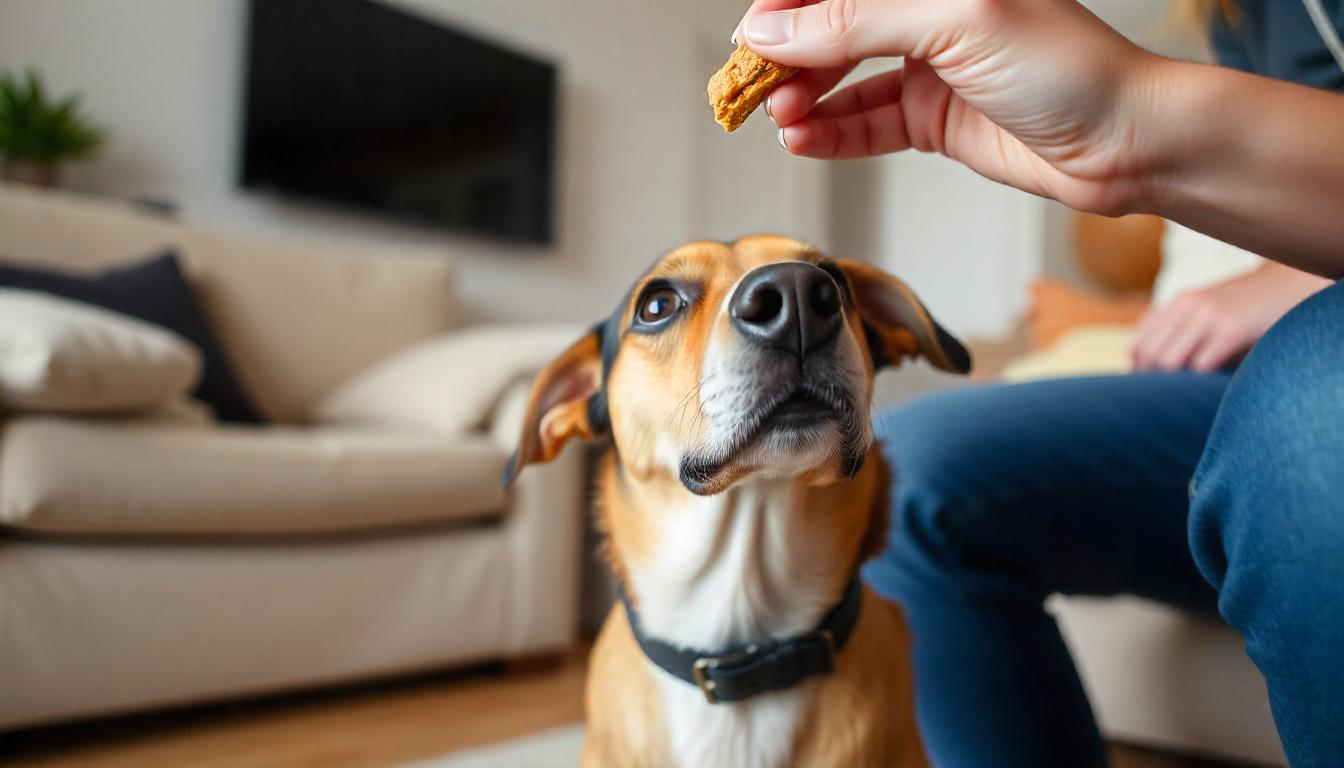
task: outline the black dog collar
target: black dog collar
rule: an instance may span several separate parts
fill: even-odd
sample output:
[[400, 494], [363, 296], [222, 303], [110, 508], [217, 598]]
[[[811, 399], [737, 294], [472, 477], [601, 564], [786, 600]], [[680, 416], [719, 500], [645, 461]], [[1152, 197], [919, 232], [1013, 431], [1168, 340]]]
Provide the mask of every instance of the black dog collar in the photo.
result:
[[810, 676], [828, 674], [834, 669], [834, 655], [844, 648], [859, 618], [862, 599], [861, 583], [857, 576], [848, 584], [842, 600], [828, 612], [815, 631], [785, 639], [751, 644], [713, 653], [677, 647], [645, 634], [634, 609], [620, 584], [618, 591], [635, 638], [646, 657], [667, 673], [699, 688], [710, 704], [740, 701], [763, 693], [788, 689]]

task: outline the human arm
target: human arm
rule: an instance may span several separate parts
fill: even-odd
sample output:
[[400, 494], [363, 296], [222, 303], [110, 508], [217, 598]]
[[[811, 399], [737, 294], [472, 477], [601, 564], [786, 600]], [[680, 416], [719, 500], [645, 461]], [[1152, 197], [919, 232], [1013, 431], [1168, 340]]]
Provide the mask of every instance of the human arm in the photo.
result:
[[1147, 158], [1142, 207], [1206, 234], [1281, 263], [1333, 279], [1344, 277], [1344, 95], [1267, 79], [1225, 69], [1162, 59], [1151, 112], [1166, 116], [1162, 139]]
[[[1137, 48], [1073, 0], [758, 0], [740, 28], [749, 46], [766, 58], [805, 69], [774, 92], [768, 108], [790, 153], [823, 158], [858, 157], [913, 148], [948, 155], [986, 176], [1079, 209], [1111, 215], [1152, 212], [1281, 262], [1335, 278], [1344, 272], [1344, 97], [1215, 67], [1168, 60]], [[859, 61], [880, 56], [905, 56], [904, 66], [826, 95]]]

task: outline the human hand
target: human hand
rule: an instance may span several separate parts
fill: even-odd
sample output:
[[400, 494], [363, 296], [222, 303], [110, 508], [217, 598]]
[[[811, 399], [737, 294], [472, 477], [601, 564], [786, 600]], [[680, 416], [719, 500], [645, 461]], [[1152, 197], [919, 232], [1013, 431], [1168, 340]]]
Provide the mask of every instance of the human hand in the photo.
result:
[[1165, 305], [1149, 310], [1139, 323], [1132, 352], [1136, 368], [1140, 370], [1190, 370], [1208, 373], [1238, 362], [1281, 317], [1307, 297], [1329, 285], [1331, 281], [1270, 262], [1253, 272], [1206, 288], [1185, 293]]
[[[756, 0], [738, 29], [738, 37], [764, 58], [804, 70], [774, 91], [766, 109], [781, 128], [781, 141], [793, 155], [823, 158], [852, 158], [910, 149], [943, 153], [993, 179], [1058, 200], [1078, 209], [1111, 214], [1133, 211], [1141, 197], [1146, 73], [1160, 59], [1139, 49], [1072, 0]], [[905, 56], [904, 66], [824, 96], [860, 61], [882, 56]]]

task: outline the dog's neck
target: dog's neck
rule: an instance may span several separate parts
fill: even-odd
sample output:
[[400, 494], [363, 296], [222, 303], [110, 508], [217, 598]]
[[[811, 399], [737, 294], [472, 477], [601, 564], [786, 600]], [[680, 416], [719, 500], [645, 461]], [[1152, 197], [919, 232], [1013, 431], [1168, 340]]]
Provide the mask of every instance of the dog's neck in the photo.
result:
[[836, 489], [809, 488], [797, 479], [750, 478], [715, 496], [701, 497], [667, 484], [642, 484], [621, 477], [604, 488], [611, 544], [627, 589], [636, 604], [643, 630], [649, 635], [684, 648], [716, 649], [793, 636], [814, 630], [828, 610], [839, 601], [858, 561], [860, 541], [867, 523], [867, 510], [838, 510], [827, 506], [835, 503]]

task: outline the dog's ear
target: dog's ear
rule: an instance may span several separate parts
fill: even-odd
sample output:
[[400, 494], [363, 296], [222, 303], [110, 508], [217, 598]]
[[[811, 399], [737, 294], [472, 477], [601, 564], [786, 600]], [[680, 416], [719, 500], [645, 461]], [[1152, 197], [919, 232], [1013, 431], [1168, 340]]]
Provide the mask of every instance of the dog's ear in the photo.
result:
[[602, 365], [601, 330], [599, 326], [586, 334], [547, 366], [536, 378], [528, 398], [518, 447], [506, 466], [501, 483], [508, 488], [522, 468], [530, 464], [548, 462], [555, 458], [568, 440], [575, 437], [592, 439], [595, 434], [590, 401], [599, 394], [602, 384]]
[[906, 283], [869, 264], [838, 258], [833, 263], [844, 273], [849, 283], [850, 292], [864, 325], [876, 367], [894, 364], [906, 357], [923, 356], [938, 368], [963, 375], [971, 370], [971, 357], [964, 345], [937, 323]]

